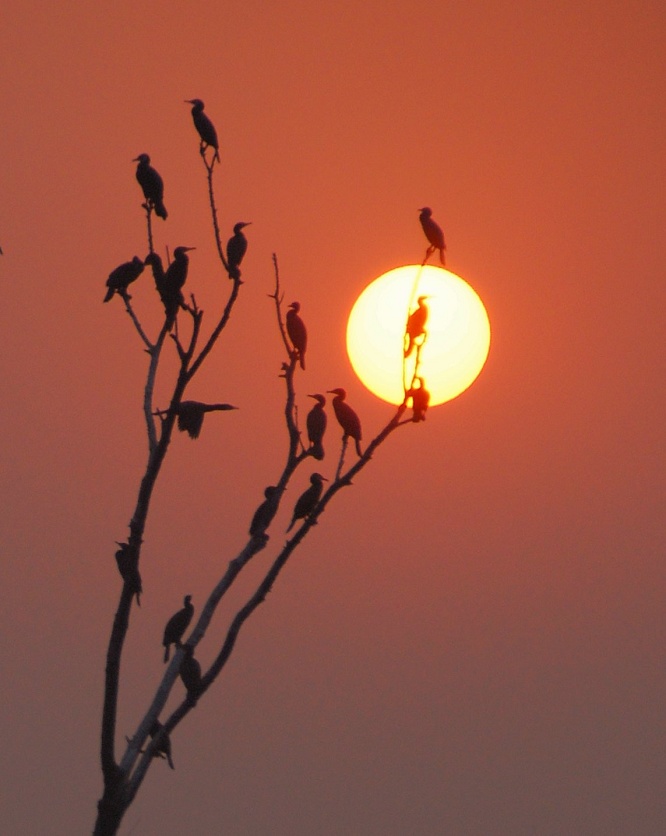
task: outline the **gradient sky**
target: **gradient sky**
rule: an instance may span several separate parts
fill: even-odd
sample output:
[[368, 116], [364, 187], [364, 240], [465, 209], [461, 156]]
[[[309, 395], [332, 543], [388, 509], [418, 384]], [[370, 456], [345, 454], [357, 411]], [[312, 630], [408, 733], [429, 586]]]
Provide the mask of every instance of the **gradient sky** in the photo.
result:
[[[664, 303], [666, 8], [661, 0], [385, 2], [102, 2], [9, 2], [3, 4], [0, 50], [2, 105], [0, 235], [3, 296], [2, 536], [0, 831], [15, 836], [90, 833], [101, 788], [98, 747], [105, 649], [120, 586], [113, 541], [125, 537], [147, 451], [140, 404], [147, 357], [118, 300], [102, 306], [106, 276], [116, 265], [148, 249], [133, 158], [146, 151], [164, 178], [169, 221], [156, 223], [156, 246], [195, 245], [189, 281], [210, 322], [228, 285], [215, 260], [198, 145], [185, 99], [202, 97], [221, 137], [218, 201], [225, 236], [237, 220], [251, 220], [241, 299], [219, 350], [188, 392], [195, 399], [236, 402], [240, 411], [209, 416], [198, 442], [175, 436], [154, 500], [143, 553], [144, 600], [133, 618], [123, 666], [119, 735], [131, 734], [161, 673], [162, 625], [189, 591], [196, 607], [243, 543], [252, 513], [283, 464], [281, 349], [273, 313], [271, 253], [278, 252], [287, 301], [299, 298], [311, 335], [307, 372], [297, 378], [298, 395], [344, 385], [370, 439], [392, 412], [355, 382], [344, 348], [346, 317], [362, 287], [389, 268], [421, 260], [424, 244], [416, 209], [430, 204], [447, 235], [449, 267], [470, 281], [486, 304], [494, 333], [489, 362], [472, 389], [391, 438], [350, 489], [339, 495], [244, 630], [226, 674], [172, 737], [176, 772], [157, 762], [122, 825], [126, 835], [333, 836], [339, 834], [657, 834], [666, 820], [664, 485]], [[199, 655], [211, 659], [229, 616], [252, 588], [246, 581], [216, 619]], [[273, 549], [302, 483], [295, 480], [275, 526]], [[133, 295], [144, 311], [156, 302], [148, 280]], [[332, 435], [323, 473], [333, 475]], [[274, 551], [267, 549], [255, 562], [264, 569]]]

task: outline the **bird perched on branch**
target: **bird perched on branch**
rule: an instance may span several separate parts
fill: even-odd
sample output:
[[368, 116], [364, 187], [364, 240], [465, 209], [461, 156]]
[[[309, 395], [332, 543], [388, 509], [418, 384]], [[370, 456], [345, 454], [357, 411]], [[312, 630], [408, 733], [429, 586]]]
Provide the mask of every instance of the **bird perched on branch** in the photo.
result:
[[[181, 290], [187, 279], [189, 264], [188, 252], [195, 249], [194, 247], [179, 246], [174, 249], [174, 259], [163, 274], [161, 296], [169, 319], [173, 322], [179, 307], [184, 306], [184, 298]], [[150, 256], [157, 285], [157, 274], [154, 266], [155, 258]]]
[[425, 388], [425, 384], [423, 378], [417, 377], [414, 382], [418, 382], [419, 386], [415, 389], [413, 385], [405, 395], [412, 398], [412, 406], [413, 412], [412, 421], [416, 423], [425, 420], [425, 413], [428, 408], [430, 397], [429, 391]]
[[188, 693], [188, 699], [191, 703], [196, 702], [201, 690], [201, 667], [199, 662], [194, 657], [194, 652], [191, 646], [185, 644], [184, 652], [179, 672], [180, 677]]
[[148, 154], [141, 154], [133, 160], [138, 162], [136, 173], [136, 178], [140, 185], [147, 203], [148, 208], [153, 208], [157, 216], [165, 220], [168, 214], [163, 202], [164, 185], [162, 178], [155, 168], [150, 165], [150, 158]]
[[116, 292], [123, 296], [127, 295], [127, 287], [139, 277], [143, 271], [144, 267], [144, 262], [136, 256], [131, 261], [121, 264], [110, 273], [106, 283], [107, 291], [106, 295], [103, 301], [108, 302]]
[[[154, 751], [154, 757], [162, 757], [166, 759], [170, 768], [175, 769], [172, 759], [171, 752], [171, 742], [168, 733], [164, 733], [160, 742], [156, 747]], [[163, 727], [159, 721], [155, 720], [149, 732], [152, 740], [159, 734]]]
[[299, 302], [292, 302], [286, 314], [286, 327], [287, 333], [295, 349], [298, 353], [301, 368], [305, 371], [305, 354], [307, 346], [307, 329], [299, 313], [301, 307]]
[[189, 625], [194, 613], [194, 608], [191, 602], [191, 594], [184, 597], [184, 606], [170, 618], [165, 627], [163, 636], [164, 656], [165, 664], [169, 658], [171, 643], [179, 647], [183, 634]]
[[306, 416], [306, 425], [308, 437], [311, 446], [309, 451], [316, 460], [323, 460], [324, 456], [323, 439], [327, 424], [327, 416], [324, 407], [326, 403], [326, 398], [321, 394], [313, 394], [308, 396], [318, 401]]
[[250, 536], [254, 537], [266, 534], [265, 530], [272, 520], [277, 508], [276, 499], [278, 492], [277, 486], [267, 486], [264, 492], [265, 500], [257, 509], [252, 519], [249, 531]]
[[203, 403], [196, 401], [183, 401], [177, 406], [178, 428], [181, 432], [187, 432], [192, 439], [198, 438], [201, 430], [205, 414], [209, 412], [234, 410], [238, 408], [227, 403], [209, 404]]
[[120, 548], [116, 551], [115, 555], [120, 575], [132, 594], [136, 596], [137, 603], [140, 607], [140, 598], [142, 591], [142, 583], [140, 574], [137, 567], [136, 553], [130, 547], [128, 543], [115, 541]]
[[229, 278], [237, 281], [241, 278], [240, 265], [247, 250], [248, 243], [246, 237], [242, 231], [246, 226], [251, 225], [252, 222], [237, 222], [233, 228], [233, 236], [229, 238], [226, 248]]
[[[418, 308], [410, 314], [408, 318], [405, 335], [408, 341], [407, 346], [404, 351], [405, 358], [409, 357], [415, 345], [418, 338], [426, 335], [425, 325], [427, 321], [429, 311], [425, 303], [427, 296], [419, 296], [417, 300]], [[423, 341], [419, 344], [423, 345]]]
[[195, 127], [200, 137], [202, 154], [209, 146], [215, 149], [214, 159], [220, 160], [219, 153], [219, 145], [216, 130], [211, 120], [204, 112], [204, 102], [199, 99], [185, 100], [185, 102], [193, 105], [191, 111]]
[[426, 261], [435, 250], [439, 250], [441, 264], [445, 266], [445, 256], [444, 252], [446, 248], [444, 234], [442, 229], [432, 218], [432, 211], [430, 207], [425, 207], [420, 210], [419, 219], [426, 237], [430, 245], [427, 250], [426, 255]]
[[336, 388], [327, 392], [336, 395], [332, 401], [333, 408], [337, 419], [340, 425], [343, 429], [343, 442], [347, 436], [355, 440], [356, 451], [359, 457], [363, 455], [361, 450], [360, 441], [362, 436], [360, 419], [354, 410], [345, 402], [346, 394], [346, 390], [342, 388]]
[[305, 491], [301, 495], [298, 499], [295, 506], [292, 519], [290, 524], [286, 531], [289, 532], [294, 525], [297, 519], [304, 519], [308, 517], [319, 501], [323, 490], [323, 481], [329, 481], [320, 474], [315, 472], [310, 477], [311, 486]]

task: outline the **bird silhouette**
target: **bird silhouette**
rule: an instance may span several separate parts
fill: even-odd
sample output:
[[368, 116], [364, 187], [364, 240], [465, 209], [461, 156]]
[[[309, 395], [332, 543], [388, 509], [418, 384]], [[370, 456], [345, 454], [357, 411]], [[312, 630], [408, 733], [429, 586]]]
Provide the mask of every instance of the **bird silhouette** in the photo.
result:
[[136, 597], [137, 605], [140, 605], [140, 597], [142, 593], [142, 581], [137, 566], [136, 554], [130, 547], [128, 543], [115, 541], [120, 548], [115, 553], [118, 568], [121, 576], [125, 584], [131, 592]]
[[148, 154], [141, 154], [133, 160], [138, 162], [136, 173], [136, 178], [141, 187], [149, 208], [153, 208], [157, 216], [165, 220], [168, 214], [163, 202], [164, 185], [163, 180], [155, 168], [150, 165], [150, 158]]
[[360, 441], [362, 437], [360, 419], [354, 410], [345, 402], [346, 392], [343, 388], [336, 388], [327, 392], [335, 395], [332, 401], [333, 408], [337, 419], [343, 430], [343, 441], [348, 436], [354, 439], [357, 453], [360, 458], [363, 455], [361, 450]]
[[193, 616], [194, 608], [191, 602], [191, 594], [184, 597], [184, 606], [170, 618], [165, 627], [163, 636], [164, 656], [164, 662], [168, 662], [171, 643], [179, 647], [183, 635], [189, 624]]
[[326, 403], [326, 399], [324, 395], [320, 394], [307, 395], [317, 401], [309, 412], [306, 418], [306, 424], [308, 439], [311, 445], [309, 451], [314, 458], [318, 460], [323, 460], [324, 456], [323, 439], [327, 424], [327, 416], [324, 407]]
[[144, 268], [144, 263], [139, 257], [135, 256], [131, 261], [123, 263], [114, 269], [110, 274], [106, 282], [107, 292], [103, 302], [108, 302], [116, 292], [123, 296], [127, 295], [127, 287], [140, 276]]
[[425, 207], [420, 210], [419, 219], [426, 237], [430, 245], [427, 250], [426, 255], [426, 261], [435, 250], [439, 250], [441, 264], [445, 266], [445, 255], [444, 253], [446, 248], [444, 234], [442, 228], [432, 219], [432, 211], [430, 207]]
[[185, 645], [179, 672], [180, 677], [188, 693], [188, 701], [192, 703], [196, 702], [201, 690], [201, 667], [199, 662], [194, 657], [194, 652], [191, 646]]
[[200, 137], [202, 154], [209, 146], [215, 149], [214, 159], [220, 160], [219, 153], [219, 145], [216, 130], [211, 120], [204, 112], [204, 102], [199, 99], [185, 100], [185, 102], [193, 105], [191, 111], [195, 127]]
[[[170, 768], [175, 769], [172, 758], [171, 751], [171, 742], [168, 733], [163, 733], [161, 741], [156, 747], [154, 751], [154, 756], [158, 757], [162, 757], [166, 759]], [[152, 740], [159, 734], [163, 727], [159, 721], [155, 720], [149, 732]]]
[[320, 474], [315, 472], [311, 475], [310, 480], [311, 484], [309, 488], [301, 494], [295, 505], [291, 522], [286, 531], [289, 532], [294, 525], [297, 519], [304, 519], [309, 516], [319, 501], [323, 490], [323, 481], [329, 481]]
[[244, 227], [248, 226], [252, 222], [237, 222], [233, 228], [233, 236], [229, 238], [226, 248], [229, 278], [237, 281], [241, 278], [240, 265], [247, 250], [248, 243], [246, 237], [242, 231]]
[[424, 300], [428, 298], [427, 296], [419, 296], [417, 302], [418, 306], [416, 310], [409, 315], [407, 323], [405, 335], [408, 341], [407, 346], [404, 351], [405, 358], [409, 357], [415, 345], [418, 338], [426, 334], [425, 326], [429, 312]]
[[218, 411], [225, 411], [237, 409], [237, 407], [225, 403], [209, 404], [203, 403], [196, 401], [183, 401], [177, 406], [178, 428], [181, 432], [187, 432], [192, 439], [198, 438], [201, 430], [205, 414], [209, 412]]
[[416, 389], [413, 385], [405, 395], [412, 398], [412, 406], [413, 412], [412, 421], [416, 423], [425, 420], [425, 412], [427, 411], [430, 399], [430, 392], [425, 388], [425, 384], [423, 378], [417, 377], [414, 382], [418, 381], [419, 385]]
[[301, 368], [305, 371], [305, 354], [307, 346], [307, 329], [299, 313], [301, 307], [299, 302], [292, 302], [286, 314], [286, 327], [287, 333], [295, 349], [298, 353]]
[[257, 509], [252, 519], [249, 530], [250, 536], [254, 537], [264, 535], [266, 529], [272, 520], [277, 509], [276, 498], [278, 494], [278, 490], [276, 486], [267, 486], [264, 492], [265, 500]]

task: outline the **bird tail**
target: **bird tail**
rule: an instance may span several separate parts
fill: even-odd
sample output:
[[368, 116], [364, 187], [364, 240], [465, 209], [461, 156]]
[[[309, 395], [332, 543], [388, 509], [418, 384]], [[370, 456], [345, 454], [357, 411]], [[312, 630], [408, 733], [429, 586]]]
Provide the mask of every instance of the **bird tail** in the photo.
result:
[[440, 248], [440, 261], [443, 266], [445, 266], [446, 262], [445, 261], [445, 255], [444, 248]]
[[170, 643], [165, 646], [164, 656], [164, 660], [163, 658], [164, 663], [167, 663], [169, 659], [170, 653]]
[[325, 454], [323, 446], [321, 443], [314, 444], [311, 449], [311, 453], [314, 458], [319, 461], [323, 460]]
[[170, 752], [166, 752], [166, 757], [169, 767], [173, 770], [175, 770], [175, 768]]
[[158, 202], [154, 207], [156, 215], [164, 220], [166, 220], [168, 216], [168, 213], [163, 203], [164, 202]]
[[115, 291], [113, 288], [109, 288], [103, 300], [104, 303], [108, 302], [113, 296]]
[[294, 525], [296, 521], [296, 519], [295, 515], [290, 524], [286, 530], [287, 533], [291, 530]]
[[357, 455], [362, 458], [363, 454], [361, 448], [360, 441], [359, 439], [355, 439], [355, 443]]
[[302, 370], [305, 370], [305, 363], [304, 354], [301, 352], [299, 352], [299, 356], [300, 364]]

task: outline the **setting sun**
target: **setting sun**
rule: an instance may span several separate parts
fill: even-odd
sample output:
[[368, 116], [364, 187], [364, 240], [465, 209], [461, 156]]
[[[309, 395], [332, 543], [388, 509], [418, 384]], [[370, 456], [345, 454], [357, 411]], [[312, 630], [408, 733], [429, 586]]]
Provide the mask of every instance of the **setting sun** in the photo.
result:
[[[490, 326], [486, 311], [478, 295], [464, 280], [448, 270], [432, 266], [409, 265], [389, 271], [368, 285], [354, 304], [347, 326], [347, 350], [355, 372], [363, 384], [378, 397], [393, 404], [401, 404], [415, 374], [422, 379], [429, 392], [431, 406], [451, 400], [467, 389], [479, 374], [487, 358], [490, 342]], [[413, 342], [405, 338], [408, 315], [419, 311], [419, 304], [427, 318], [424, 328], [425, 335], [416, 336]]]

